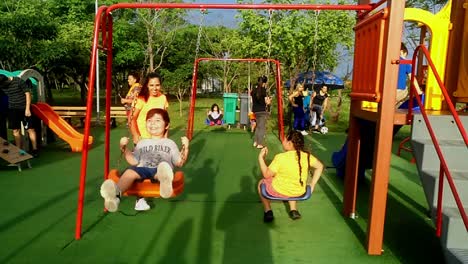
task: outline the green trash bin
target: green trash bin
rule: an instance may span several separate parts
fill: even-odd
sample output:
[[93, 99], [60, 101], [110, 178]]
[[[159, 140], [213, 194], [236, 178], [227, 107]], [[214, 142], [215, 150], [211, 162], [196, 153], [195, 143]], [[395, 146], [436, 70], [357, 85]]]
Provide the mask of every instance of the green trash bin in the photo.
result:
[[223, 97], [224, 99], [224, 122], [227, 124], [235, 124], [236, 122], [236, 107], [237, 103], [238, 95], [237, 93], [224, 93]]

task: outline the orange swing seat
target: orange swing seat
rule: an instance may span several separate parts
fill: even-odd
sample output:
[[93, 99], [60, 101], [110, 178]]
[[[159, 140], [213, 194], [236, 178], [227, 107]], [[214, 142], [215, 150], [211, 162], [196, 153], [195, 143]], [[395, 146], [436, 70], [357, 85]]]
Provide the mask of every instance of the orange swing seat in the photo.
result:
[[[132, 186], [122, 195], [127, 196], [152, 197], [160, 198], [160, 187], [159, 182], [153, 183], [147, 179], [141, 182], [134, 182]], [[172, 183], [173, 185], [173, 193], [171, 197], [175, 197], [182, 193], [184, 189], [184, 173], [181, 171], [176, 171], [174, 174], [174, 178]], [[120, 177], [118, 169], [112, 169], [107, 177], [117, 183]]]

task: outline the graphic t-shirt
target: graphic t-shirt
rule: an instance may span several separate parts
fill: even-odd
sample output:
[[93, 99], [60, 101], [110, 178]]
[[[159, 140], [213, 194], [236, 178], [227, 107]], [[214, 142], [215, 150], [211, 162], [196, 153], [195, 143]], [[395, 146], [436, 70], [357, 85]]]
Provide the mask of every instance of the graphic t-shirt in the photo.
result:
[[166, 138], [161, 139], [143, 139], [138, 142], [134, 150], [134, 156], [138, 163], [137, 167], [141, 167], [156, 168], [159, 164], [159, 163], [164, 161], [169, 163], [173, 169], [175, 164], [180, 162], [180, 152], [176, 144], [173, 140]]

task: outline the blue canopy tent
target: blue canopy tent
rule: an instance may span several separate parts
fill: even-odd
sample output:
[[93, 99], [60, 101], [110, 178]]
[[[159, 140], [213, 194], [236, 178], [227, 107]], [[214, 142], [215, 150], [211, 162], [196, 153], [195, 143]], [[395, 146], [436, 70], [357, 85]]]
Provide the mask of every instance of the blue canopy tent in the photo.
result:
[[[316, 71], [314, 80], [314, 73], [311, 71], [305, 72], [299, 74], [297, 78], [296, 82], [303, 83], [306, 89], [313, 89], [311, 88], [317, 89], [323, 85], [323, 84], [327, 85], [328, 89], [331, 90], [340, 89], [344, 89], [344, 81], [333, 73], [326, 71]], [[285, 83], [285, 87], [289, 88], [291, 84], [289, 79]]]

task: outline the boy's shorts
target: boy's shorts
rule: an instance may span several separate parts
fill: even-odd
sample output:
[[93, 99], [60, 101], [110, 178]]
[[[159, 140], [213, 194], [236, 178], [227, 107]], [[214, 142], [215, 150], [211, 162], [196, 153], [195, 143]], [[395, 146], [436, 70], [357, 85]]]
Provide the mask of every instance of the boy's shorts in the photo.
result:
[[25, 117], [25, 109], [9, 109], [8, 112], [8, 128], [11, 129], [21, 129], [21, 122], [24, 121]]
[[139, 175], [142, 180], [149, 179], [153, 181], [155, 180], [155, 176], [157, 172], [157, 168], [139, 167], [135, 166], [131, 166], [126, 169], [134, 170], [138, 175]]

